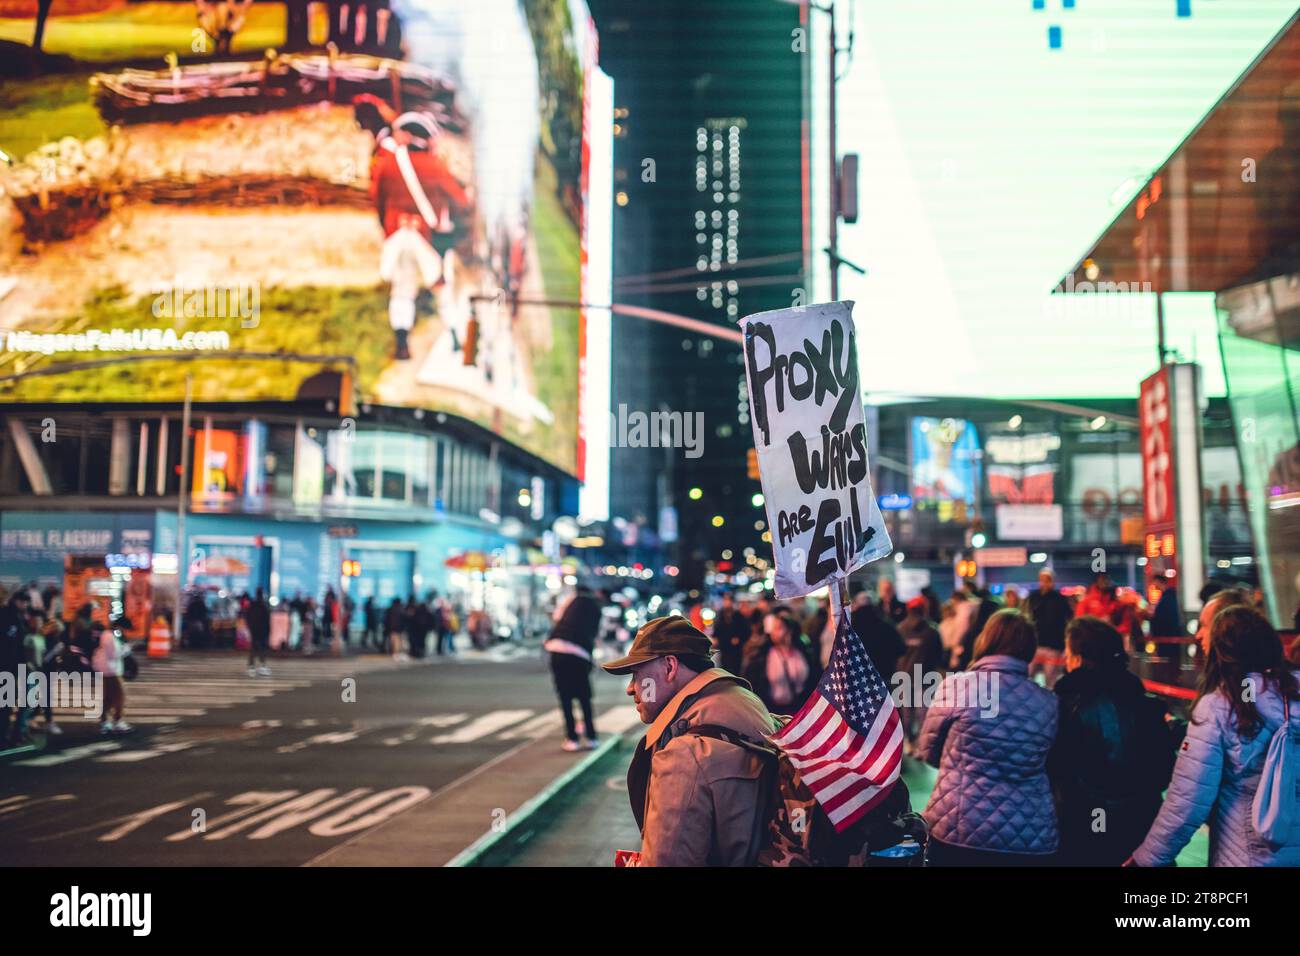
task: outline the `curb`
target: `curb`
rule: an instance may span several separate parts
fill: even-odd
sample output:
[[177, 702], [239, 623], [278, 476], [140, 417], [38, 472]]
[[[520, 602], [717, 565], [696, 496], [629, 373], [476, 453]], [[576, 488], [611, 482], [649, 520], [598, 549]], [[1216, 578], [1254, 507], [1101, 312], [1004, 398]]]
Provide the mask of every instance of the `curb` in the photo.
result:
[[463, 868], [476, 866], [486, 853], [504, 840], [530, 818], [576, 781], [594, 764], [622, 742], [623, 735], [615, 734], [605, 738], [600, 745], [554, 780], [540, 792], [528, 800], [513, 814], [507, 818], [507, 824], [502, 830], [485, 834], [446, 863], [444, 867]]

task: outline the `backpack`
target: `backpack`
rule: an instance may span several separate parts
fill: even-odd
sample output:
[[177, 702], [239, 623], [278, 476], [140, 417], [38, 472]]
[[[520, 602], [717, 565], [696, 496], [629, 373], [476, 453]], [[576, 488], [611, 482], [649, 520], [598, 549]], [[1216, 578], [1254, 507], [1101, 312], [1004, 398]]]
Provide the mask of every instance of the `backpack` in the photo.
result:
[[759, 788], [765, 799], [759, 818], [763, 832], [753, 866], [774, 867], [922, 866], [928, 834], [923, 818], [910, 810], [909, 790], [901, 779], [896, 781], [883, 801], [843, 832], [838, 832], [785, 753], [768, 741], [757, 741], [722, 725], [695, 725], [685, 732], [730, 743], [762, 757], [764, 769]]
[[1252, 804], [1252, 824], [1261, 838], [1274, 845], [1286, 844], [1295, 823], [1297, 761], [1292, 742], [1289, 699], [1283, 691], [1284, 719], [1270, 741], [1260, 779]]

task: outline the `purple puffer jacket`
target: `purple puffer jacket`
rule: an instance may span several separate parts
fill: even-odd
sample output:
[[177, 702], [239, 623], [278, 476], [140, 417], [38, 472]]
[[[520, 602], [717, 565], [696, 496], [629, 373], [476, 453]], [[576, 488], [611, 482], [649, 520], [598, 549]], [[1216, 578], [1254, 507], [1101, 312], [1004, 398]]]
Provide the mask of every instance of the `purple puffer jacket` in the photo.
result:
[[969, 671], [948, 675], [940, 686], [927, 713], [917, 750], [940, 773], [923, 815], [934, 838], [948, 844], [988, 851], [1044, 855], [1054, 853], [1058, 845], [1057, 820], [1044, 764], [1057, 732], [1058, 704], [1054, 695], [1029, 679], [1027, 663], [1013, 656], [989, 655], [973, 663]]

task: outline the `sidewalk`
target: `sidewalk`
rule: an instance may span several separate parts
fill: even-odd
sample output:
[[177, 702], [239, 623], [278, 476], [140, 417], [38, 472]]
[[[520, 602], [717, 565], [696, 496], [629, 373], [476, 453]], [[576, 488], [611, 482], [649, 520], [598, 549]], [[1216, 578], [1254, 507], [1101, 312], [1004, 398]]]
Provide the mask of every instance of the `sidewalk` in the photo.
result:
[[[574, 786], [540, 812], [514, 838], [483, 857], [479, 865], [525, 867], [581, 866], [612, 867], [615, 849], [638, 849], [641, 841], [628, 802], [625, 776], [637, 735], [629, 733], [619, 746], [602, 756]], [[904, 763], [903, 778], [909, 789], [912, 808], [918, 812], [923, 811], [936, 781], [937, 770], [909, 758]], [[1208, 859], [1208, 834], [1203, 826], [1176, 860], [1179, 867], [1205, 867]]]
[[[312, 859], [306, 866], [443, 866], [453, 862], [483, 866], [481, 859], [456, 859], [481, 840], [505, 831], [514, 839], [513, 826], [521, 811], [528, 812], [530, 805], [541, 804], [537, 817], [548, 818], [552, 806], [551, 789], [558, 779], [586, 762], [601, 762], [620, 746], [619, 736], [635, 718], [635, 710], [618, 705], [598, 715], [596, 721], [606, 738], [603, 751], [569, 753], [560, 749], [556, 736], [529, 739], [491, 760], [472, 768], [412, 809]], [[591, 774], [585, 766], [575, 786], [585, 784]]]

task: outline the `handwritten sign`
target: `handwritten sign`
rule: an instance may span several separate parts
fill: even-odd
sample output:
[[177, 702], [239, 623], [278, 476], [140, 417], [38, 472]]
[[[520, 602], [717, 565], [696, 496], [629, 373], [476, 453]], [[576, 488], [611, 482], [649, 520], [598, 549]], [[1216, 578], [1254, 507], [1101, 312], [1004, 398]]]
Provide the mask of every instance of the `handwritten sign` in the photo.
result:
[[837, 302], [759, 313], [741, 320], [752, 425], [776, 566], [774, 589], [778, 600], [799, 597], [890, 553], [892, 548], [870, 481], [865, 420], [860, 391], [852, 302]]

